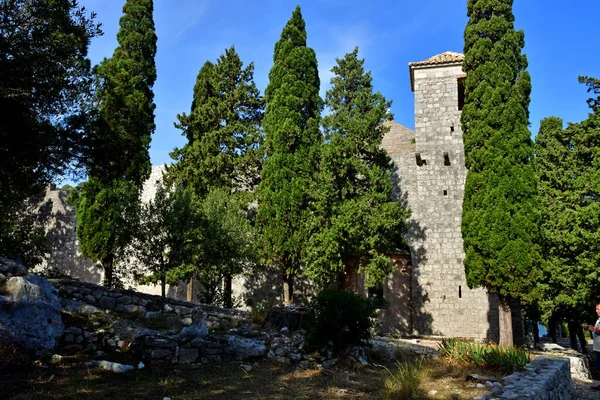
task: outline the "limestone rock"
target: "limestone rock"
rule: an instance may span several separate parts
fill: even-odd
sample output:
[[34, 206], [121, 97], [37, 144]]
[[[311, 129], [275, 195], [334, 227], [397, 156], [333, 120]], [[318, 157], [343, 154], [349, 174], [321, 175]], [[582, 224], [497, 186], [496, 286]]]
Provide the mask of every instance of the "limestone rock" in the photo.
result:
[[0, 259], [0, 270], [8, 278], [0, 288], [0, 318], [0, 336], [5, 340], [23, 347], [27, 351], [40, 355], [52, 350], [56, 345], [62, 334], [64, 327], [61, 317], [61, 306], [57, 289], [49, 283], [46, 279], [34, 274], [28, 274], [23, 266], [5, 259]]
[[244, 360], [249, 359], [263, 357], [267, 351], [266, 346], [263, 340], [258, 339], [254, 338], [243, 338], [238, 336], [230, 335], [225, 336], [225, 337], [229, 343], [236, 358]]
[[197, 338], [202, 338], [207, 337], [209, 333], [208, 328], [203, 318], [201, 318], [197, 323], [190, 326], [187, 326], [182, 329], [180, 333], [180, 339], [187, 341], [191, 341]]
[[135, 367], [131, 365], [126, 365], [114, 362], [93, 360], [87, 363], [88, 366], [94, 367], [98, 367], [105, 370], [112, 371], [116, 373], [123, 373], [135, 369]]

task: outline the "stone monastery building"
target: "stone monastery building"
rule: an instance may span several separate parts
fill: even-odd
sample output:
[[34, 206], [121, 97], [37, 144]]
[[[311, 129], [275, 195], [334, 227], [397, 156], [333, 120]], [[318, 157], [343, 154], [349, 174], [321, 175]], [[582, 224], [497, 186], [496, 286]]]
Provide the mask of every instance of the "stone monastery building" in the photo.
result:
[[[415, 114], [415, 131], [393, 122], [382, 143], [396, 165], [397, 198], [411, 210], [408, 239], [411, 253], [391, 255], [391, 261], [397, 268], [380, 289], [390, 306], [381, 312], [381, 329], [386, 332], [407, 335], [461, 337], [498, 341], [498, 313], [496, 297], [483, 289], [468, 289], [463, 264], [464, 254], [461, 227], [462, 204], [466, 174], [460, 118], [464, 95], [462, 64], [463, 54], [446, 52], [422, 61], [409, 63], [411, 87], [414, 94]], [[74, 211], [63, 202], [67, 194], [57, 190], [49, 190], [46, 197], [53, 201], [53, 220], [49, 233], [52, 254], [45, 266], [57, 268], [80, 280], [95, 283], [102, 282], [102, 270], [81, 256], [76, 242]], [[242, 277], [234, 285], [235, 294], [248, 298], [258, 294], [252, 290], [261, 279], [265, 288], [260, 295], [280, 299], [281, 286], [259, 277], [250, 278]], [[145, 187], [143, 196], [145, 200], [152, 198], [160, 181], [163, 167], [153, 167], [152, 174]], [[169, 288], [168, 295], [180, 299], [195, 300], [193, 284]], [[351, 283], [355, 290], [367, 294], [358, 276]], [[137, 290], [158, 294], [158, 287], [138, 286]]]

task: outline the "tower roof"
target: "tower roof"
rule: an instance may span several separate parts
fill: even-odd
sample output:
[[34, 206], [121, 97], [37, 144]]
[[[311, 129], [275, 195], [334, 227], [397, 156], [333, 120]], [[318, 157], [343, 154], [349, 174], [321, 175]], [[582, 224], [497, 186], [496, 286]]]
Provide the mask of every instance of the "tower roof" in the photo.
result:
[[464, 54], [450, 51], [447, 51], [440, 54], [435, 55], [423, 61], [409, 63], [409, 67], [415, 67], [435, 65], [444, 64], [451, 64], [462, 63], [464, 59]]
[[416, 62], [410, 62], [409, 67], [411, 83], [411, 90], [415, 91], [414, 90], [414, 75], [413, 70], [416, 68], [428, 68], [449, 65], [463, 64], [462, 63], [464, 59], [464, 54], [450, 51], [447, 51], [442, 53], [435, 55], [425, 60]]

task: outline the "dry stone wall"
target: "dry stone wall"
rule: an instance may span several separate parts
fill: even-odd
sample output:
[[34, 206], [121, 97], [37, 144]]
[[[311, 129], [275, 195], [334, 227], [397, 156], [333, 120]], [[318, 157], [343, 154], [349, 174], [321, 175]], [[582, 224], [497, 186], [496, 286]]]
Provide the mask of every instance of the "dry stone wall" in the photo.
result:
[[503, 379], [503, 385], [489, 385], [493, 388], [491, 391], [475, 398], [475, 400], [570, 400], [574, 390], [574, 386], [571, 377], [569, 360], [561, 358], [537, 357], [522, 370], [515, 373]]

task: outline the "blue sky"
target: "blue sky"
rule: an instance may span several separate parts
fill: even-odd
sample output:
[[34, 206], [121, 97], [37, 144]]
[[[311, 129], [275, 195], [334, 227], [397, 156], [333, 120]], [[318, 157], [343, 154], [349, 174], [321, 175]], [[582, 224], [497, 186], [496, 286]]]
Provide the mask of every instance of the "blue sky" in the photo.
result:
[[[171, 162], [169, 155], [173, 148], [182, 146], [185, 140], [173, 125], [178, 113], [189, 112], [196, 75], [205, 61], [214, 61], [233, 43], [244, 63], [255, 62], [255, 82], [263, 93], [268, 83], [268, 73], [272, 65], [273, 47], [296, 5], [300, 4], [307, 27], [308, 45], [315, 50], [319, 64], [322, 96], [327, 91], [334, 61], [358, 45], [367, 69], [372, 71], [375, 89], [393, 101], [392, 109], [396, 122], [414, 128], [413, 95], [410, 89], [408, 62], [423, 60], [444, 51], [463, 51], [463, 29], [466, 23], [466, 0], [381, 1], [333, 0], [308, 1], [266, 0], [155, 0], [155, 21], [158, 38], [158, 51], [156, 59], [158, 77], [154, 87], [156, 108], [156, 132], [153, 137], [150, 152], [153, 165]], [[573, 123], [586, 117], [588, 110], [585, 100], [589, 97], [584, 87], [577, 82], [577, 75], [600, 76], [600, 55], [595, 16], [600, 14], [600, 0], [515, 0], [516, 27], [525, 31], [526, 48], [533, 87], [530, 115], [532, 135], [537, 133], [540, 119], [553, 114]], [[94, 64], [111, 55], [117, 44], [116, 34], [124, 0], [80, 0], [80, 4], [97, 13], [97, 21], [103, 24], [104, 36], [93, 40], [90, 49], [90, 56]]]

